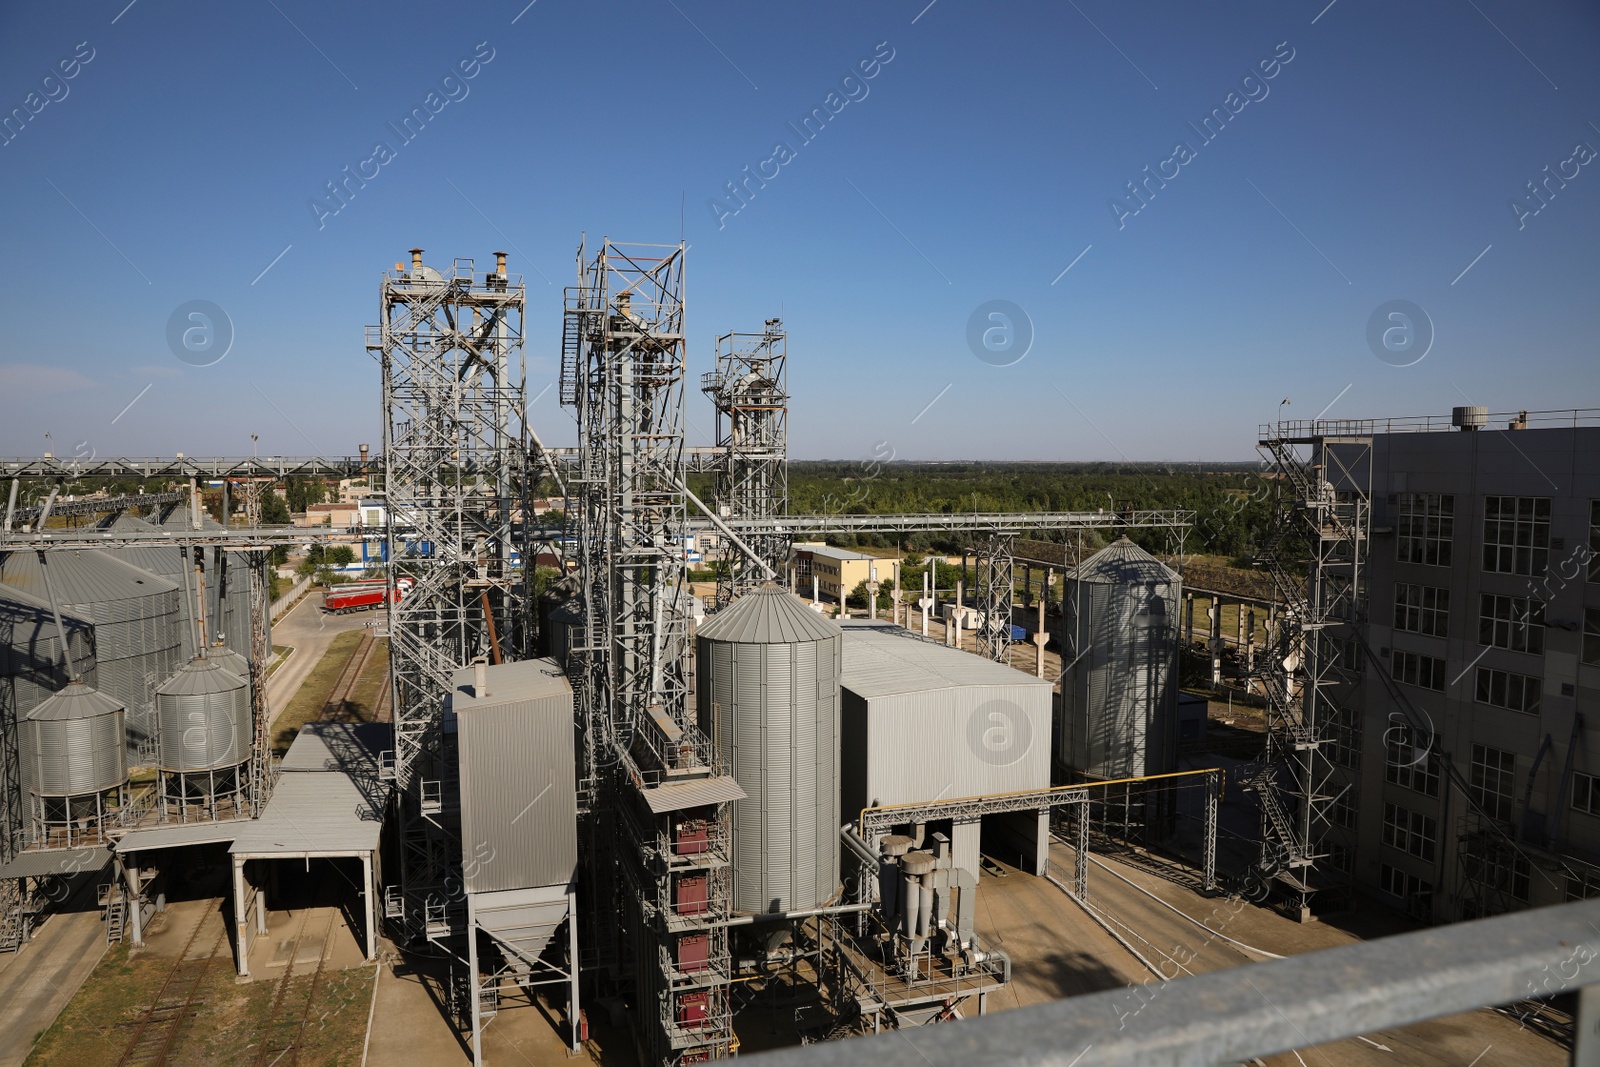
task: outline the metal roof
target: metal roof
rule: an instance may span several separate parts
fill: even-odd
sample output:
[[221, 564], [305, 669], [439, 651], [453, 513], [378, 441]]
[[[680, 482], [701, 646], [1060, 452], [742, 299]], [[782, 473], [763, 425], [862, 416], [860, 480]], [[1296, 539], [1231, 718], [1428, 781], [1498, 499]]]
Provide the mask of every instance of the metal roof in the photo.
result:
[[837, 638], [840, 632], [839, 626], [808, 607], [799, 597], [776, 585], [763, 585], [741, 596], [699, 628], [698, 637], [719, 642], [767, 644], [784, 644], [821, 641]]
[[[39, 627], [45, 627], [42, 636], [49, 640], [57, 639], [49, 602], [25, 590], [0, 583], [0, 657], [4, 656], [3, 646], [21, 641], [34, 642], [41, 636]], [[71, 635], [74, 631], [90, 629], [91, 623], [62, 608], [61, 615], [63, 624]]]
[[1052, 686], [1051, 682], [970, 653], [928, 641], [910, 631], [887, 622], [864, 620], [845, 620], [840, 624], [843, 633], [841, 687], [861, 697], [870, 697], [934, 691], [958, 687], [993, 685], [1027, 685]]
[[[164, 577], [122, 561], [100, 549], [53, 553], [48, 565], [50, 581], [59, 604], [87, 606], [105, 602], [145, 597], [179, 589], [178, 585]], [[36, 552], [8, 552], [0, 556], [0, 581], [49, 601]]]
[[393, 748], [393, 727], [386, 723], [311, 723], [303, 727], [278, 766], [280, 772], [338, 772], [363, 780], [374, 779], [378, 776], [379, 753]]
[[340, 772], [311, 772], [282, 775], [261, 818], [241, 825], [230, 849], [232, 855], [255, 857], [324, 855], [352, 855], [377, 849], [383, 826], [383, 813], [390, 787], [373, 779], [363, 784]]
[[65, 687], [36, 706], [25, 718], [34, 721], [66, 721], [86, 719], [102, 715], [123, 712], [127, 710], [121, 702], [81, 682], [70, 682]]
[[896, 561], [892, 559], [882, 559], [876, 556], [847, 549], [823, 544], [796, 543], [793, 547], [796, 552], [818, 555], [833, 559], [844, 560], [874, 560], [887, 563], [891, 565]]
[[85, 848], [67, 849], [20, 853], [0, 867], [0, 879], [40, 878], [55, 875], [69, 876], [84, 872], [102, 870], [111, 860], [111, 851], [103, 846]]
[[[170, 529], [192, 529], [191, 516], [188, 503], [179, 503], [165, 506], [156, 521], [160, 527]], [[219, 530], [224, 528], [210, 516], [202, 506], [200, 521], [200, 528], [204, 530]]]
[[115, 842], [115, 851], [120, 854], [164, 848], [232, 842], [246, 820], [161, 826], [128, 832]]
[[646, 788], [641, 791], [652, 813], [659, 814], [683, 809], [746, 799], [747, 794], [733, 777], [724, 775], [681, 782], [672, 782], [653, 788]]
[[477, 707], [493, 707], [551, 696], [570, 695], [572, 688], [559, 663], [553, 659], [543, 658], [490, 665], [486, 666], [487, 694], [480, 697], [475, 691], [475, 668], [459, 668], [453, 676], [454, 688], [450, 696], [452, 709], [458, 715]]
[[1108, 584], [1149, 583], [1178, 583], [1181, 576], [1124, 536], [1065, 573], [1068, 580]]
[[155, 690], [158, 695], [172, 696], [187, 695], [207, 695], [233, 691], [248, 683], [244, 679], [224, 667], [220, 659], [193, 659], [183, 666]]

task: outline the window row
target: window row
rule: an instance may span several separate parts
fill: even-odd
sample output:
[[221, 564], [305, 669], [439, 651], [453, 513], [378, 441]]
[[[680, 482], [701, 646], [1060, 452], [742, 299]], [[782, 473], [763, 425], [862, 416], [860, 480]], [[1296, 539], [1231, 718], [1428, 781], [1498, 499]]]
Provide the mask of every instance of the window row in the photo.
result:
[[1384, 806], [1383, 843], [1421, 859], [1430, 861], [1434, 859], [1437, 839], [1437, 824], [1435, 819], [1387, 802]]
[[[1481, 565], [1487, 572], [1534, 576], [1544, 576], [1549, 566], [1551, 511], [1551, 498], [1515, 496], [1485, 496]], [[1452, 550], [1454, 535], [1455, 503], [1453, 494], [1401, 493], [1396, 495], [1397, 558], [1398, 562], [1448, 567], [1453, 563]], [[1600, 499], [1592, 501], [1587, 556], [1568, 561], [1586, 563], [1586, 581], [1600, 584]]]

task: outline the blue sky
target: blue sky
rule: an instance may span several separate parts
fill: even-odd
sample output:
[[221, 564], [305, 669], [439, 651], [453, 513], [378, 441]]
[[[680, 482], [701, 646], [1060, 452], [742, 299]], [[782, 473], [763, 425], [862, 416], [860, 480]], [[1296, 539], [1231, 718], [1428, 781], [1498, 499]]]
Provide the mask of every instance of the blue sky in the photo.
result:
[[[910, 2], [786, 5], [671, 0], [494, 2], [448, 10], [436, 4], [246, 0], [224, 4], [119, 0], [0, 8], [0, 115], [21, 108], [0, 145], [0, 247], [9, 275], [0, 297], [0, 454], [246, 454], [256, 432], [262, 454], [347, 453], [381, 435], [377, 368], [362, 347], [382, 272], [419, 244], [435, 264], [505, 249], [528, 280], [529, 395], [552, 382], [562, 300], [579, 238], [688, 243], [689, 380], [711, 366], [713, 337], [781, 314], [790, 332], [791, 452], [797, 458], [1229, 459], [1252, 456], [1255, 429], [1289, 396], [1293, 416], [1438, 414], [1471, 401], [1498, 410], [1599, 405], [1600, 157], [1600, 13], [1583, 3], [1337, 1], [1182, 4]], [[179, 362], [166, 341], [168, 317], [192, 299], [224, 308], [235, 336], [225, 360], [204, 368]], [[1018, 305], [1032, 324], [1032, 349], [1010, 367], [979, 359], [968, 344], [969, 318], [991, 299]], [[1425, 359], [1378, 359], [1366, 339], [1372, 313], [1396, 298], [1422, 307], [1434, 329]], [[311, 204], [382, 140], [394, 154], [334, 215]], [[790, 151], [735, 215], [724, 186], [772, 157], [780, 140]], [[549, 443], [572, 442], [572, 422], [550, 391], [531, 410]], [[447, 101], [408, 144], [391, 129], [433, 90]], [[690, 441], [707, 442], [714, 423], [703, 397], [689, 395]], [[788, 124], [830, 104], [838, 113], [807, 143]], [[1173, 176], [1141, 205], [1125, 189], [1148, 168]], [[1216, 108], [1227, 120], [1208, 142], [1194, 129]], [[1554, 173], [1538, 214], [1528, 189]]]

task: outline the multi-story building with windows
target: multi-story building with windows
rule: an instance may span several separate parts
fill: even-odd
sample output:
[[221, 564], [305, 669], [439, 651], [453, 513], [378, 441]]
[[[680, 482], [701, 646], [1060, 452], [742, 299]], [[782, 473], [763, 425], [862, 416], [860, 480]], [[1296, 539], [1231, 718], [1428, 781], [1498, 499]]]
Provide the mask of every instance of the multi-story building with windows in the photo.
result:
[[1525, 416], [1476, 428], [1359, 423], [1328, 437], [1352, 471], [1369, 471], [1370, 530], [1358, 603], [1367, 650], [1347, 720], [1361, 723], [1356, 738], [1332, 738], [1335, 789], [1347, 791], [1329, 806], [1322, 860], [1351, 874], [1357, 888], [1431, 921], [1447, 921], [1600, 894], [1600, 411]]

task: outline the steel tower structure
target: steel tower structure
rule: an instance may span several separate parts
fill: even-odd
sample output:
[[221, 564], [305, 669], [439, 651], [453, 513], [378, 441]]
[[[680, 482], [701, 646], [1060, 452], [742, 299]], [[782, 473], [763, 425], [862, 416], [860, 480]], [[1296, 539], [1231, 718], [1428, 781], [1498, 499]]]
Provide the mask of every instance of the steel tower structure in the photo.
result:
[[[410, 269], [384, 274], [380, 289], [380, 325], [367, 328], [367, 348], [382, 364], [384, 491], [390, 518], [387, 531], [391, 684], [395, 747], [392, 764], [401, 855], [399, 885], [386, 891], [385, 911], [413, 941], [445, 941], [465, 930], [465, 906], [457, 877], [462, 855], [454, 758], [441, 727], [441, 712], [454, 672], [479, 657], [514, 659], [526, 656], [529, 578], [518, 556], [527, 507], [524, 371], [520, 358], [526, 286], [505, 271], [505, 253], [496, 253], [495, 272], [475, 275], [471, 259], [457, 259], [446, 273], [422, 264], [422, 249], [413, 249]], [[400, 580], [412, 583], [402, 599]]]
[[[784, 573], [790, 540], [776, 530], [776, 519], [788, 512], [786, 338], [780, 319], [767, 319], [762, 334], [729, 332], [716, 340], [716, 369], [702, 375], [702, 390], [716, 406], [718, 463], [715, 503], [722, 518], [772, 520], [772, 530], [747, 534], [744, 543], [776, 574]], [[766, 578], [741, 551], [736, 557], [724, 552], [725, 568], [719, 572], [715, 605], [719, 610]]]
[[1275, 485], [1274, 521], [1259, 555], [1287, 607], [1260, 663], [1268, 700], [1267, 760], [1246, 777], [1246, 787], [1255, 789], [1261, 802], [1263, 854], [1259, 874], [1276, 881], [1294, 915], [1308, 920], [1313, 897], [1322, 892], [1337, 897], [1348, 891], [1348, 876], [1331, 865], [1323, 840], [1334, 804], [1349, 786], [1360, 751], [1360, 709], [1357, 704], [1363, 659], [1359, 635], [1366, 618], [1365, 570], [1370, 535], [1371, 434], [1342, 433], [1338, 423], [1284, 422], [1262, 427], [1257, 449], [1270, 464]]
[[[684, 582], [688, 492], [684, 480], [684, 247], [619, 244], [605, 239], [590, 261], [579, 249], [577, 285], [566, 290], [561, 389], [562, 403], [575, 408], [579, 434], [577, 470], [568, 481], [584, 611], [584, 631], [568, 660], [582, 727], [585, 877], [591, 900], [616, 901], [625, 939], [605, 906], [588, 909], [600, 918], [587, 942], [595, 947], [592, 961], [617, 981], [631, 974], [644, 1048], [659, 1063], [695, 1062], [727, 1055], [732, 1036], [728, 991], [728, 805], [702, 787], [718, 776], [712, 749], [687, 707], [683, 663], [689, 640]], [[684, 963], [684, 944], [694, 945], [693, 967]]]

